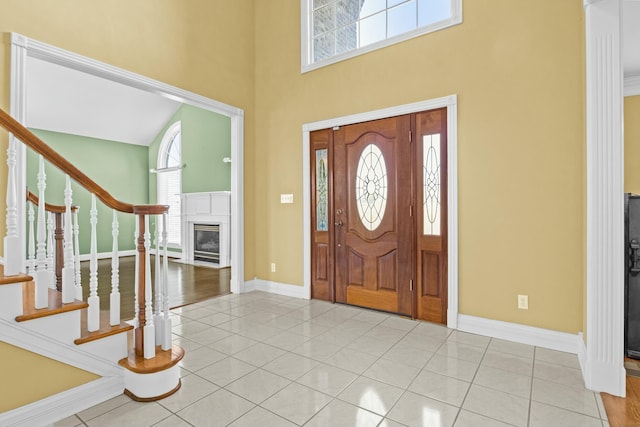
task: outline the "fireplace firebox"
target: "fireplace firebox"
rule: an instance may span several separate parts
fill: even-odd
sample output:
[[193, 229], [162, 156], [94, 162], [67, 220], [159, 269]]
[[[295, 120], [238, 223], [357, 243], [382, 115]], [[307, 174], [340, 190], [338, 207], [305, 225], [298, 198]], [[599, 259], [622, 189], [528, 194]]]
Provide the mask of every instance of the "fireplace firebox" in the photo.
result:
[[194, 234], [193, 259], [218, 264], [220, 261], [220, 224], [215, 224], [211, 225], [207, 224], [194, 224]]

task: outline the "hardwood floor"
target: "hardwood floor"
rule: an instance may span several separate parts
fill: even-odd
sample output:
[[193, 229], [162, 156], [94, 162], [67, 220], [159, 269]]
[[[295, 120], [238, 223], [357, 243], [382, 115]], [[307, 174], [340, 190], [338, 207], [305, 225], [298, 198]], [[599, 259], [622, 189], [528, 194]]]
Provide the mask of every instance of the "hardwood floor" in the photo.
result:
[[626, 383], [626, 398], [621, 398], [605, 393], [600, 393], [609, 419], [610, 426], [614, 427], [631, 426], [640, 426], [640, 360], [625, 358], [624, 366], [627, 372]]
[[[169, 307], [173, 308], [192, 303], [216, 296], [230, 293], [231, 268], [225, 268], [220, 269], [184, 264], [170, 260], [168, 266], [169, 300]], [[134, 289], [135, 257], [120, 257], [119, 276], [119, 287], [121, 298], [121, 315], [123, 320], [134, 318]], [[111, 289], [111, 259], [98, 260], [98, 293], [101, 309], [108, 309]], [[83, 261], [81, 265], [81, 278], [85, 301], [89, 294], [89, 261]], [[155, 258], [151, 256], [152, 279], [154, 277], [155, 265]]]

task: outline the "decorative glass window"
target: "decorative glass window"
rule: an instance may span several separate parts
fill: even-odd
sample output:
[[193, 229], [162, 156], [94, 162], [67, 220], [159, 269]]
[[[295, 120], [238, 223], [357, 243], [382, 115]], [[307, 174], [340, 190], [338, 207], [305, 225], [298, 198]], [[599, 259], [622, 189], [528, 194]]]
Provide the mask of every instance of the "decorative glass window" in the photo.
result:
[[439, 236], [441, 233], [440, 221], [441, 207], [441, 194], [440, 171], [441, 158], [440, 147], [440, 134], [423, 135], [423, 231], [424, 235], [432, 235]]
[[159, 148], [157, 168], [157, 203], [169, 206], [167, 220], [168, 246], [175, 247], [181, 247], [181, 171], [182, 167], [181, 146], [181, 122], [176, 122], [166, 131]]
[[408, 39], [445, 28], [462, 22], [462, 0], [301, 0], [302, 16], [302, 71], [305, 72]]
[[319, 231], [328, 231], [328, 191], [327, 158], [328, 149], [320, 149], [316, 151], [316, 229]]
[[359, 216], [365, 228], [371, 231], [375, 230], [380, 224], [384, 216], [387, 198], [387, 174], [385, 160], [382, 153], [378, 147], [373, 144], [369, 144], [362, 152], [357, 166], [355, 188], [356, 203]]

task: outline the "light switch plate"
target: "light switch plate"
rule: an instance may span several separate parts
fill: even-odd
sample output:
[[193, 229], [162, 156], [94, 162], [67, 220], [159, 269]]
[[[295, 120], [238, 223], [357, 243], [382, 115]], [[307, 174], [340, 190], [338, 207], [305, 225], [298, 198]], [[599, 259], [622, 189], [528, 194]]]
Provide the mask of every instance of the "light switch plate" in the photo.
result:
[[293, 203], [293, 194], [280, 194], [281, 204], [289, 204]]

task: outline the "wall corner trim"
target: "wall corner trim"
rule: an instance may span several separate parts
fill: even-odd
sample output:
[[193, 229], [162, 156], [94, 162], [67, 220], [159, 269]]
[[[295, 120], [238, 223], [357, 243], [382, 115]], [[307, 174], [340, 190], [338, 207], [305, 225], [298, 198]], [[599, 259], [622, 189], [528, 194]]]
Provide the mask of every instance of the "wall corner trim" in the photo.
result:
[[524, 325], [461, 314], [458, 317], [458, 330], [462, 331], [511, 341], [545, 348], [579, 355], [580, 351], [580, 341], [584, 344], [579, 334], [573, 334]]

